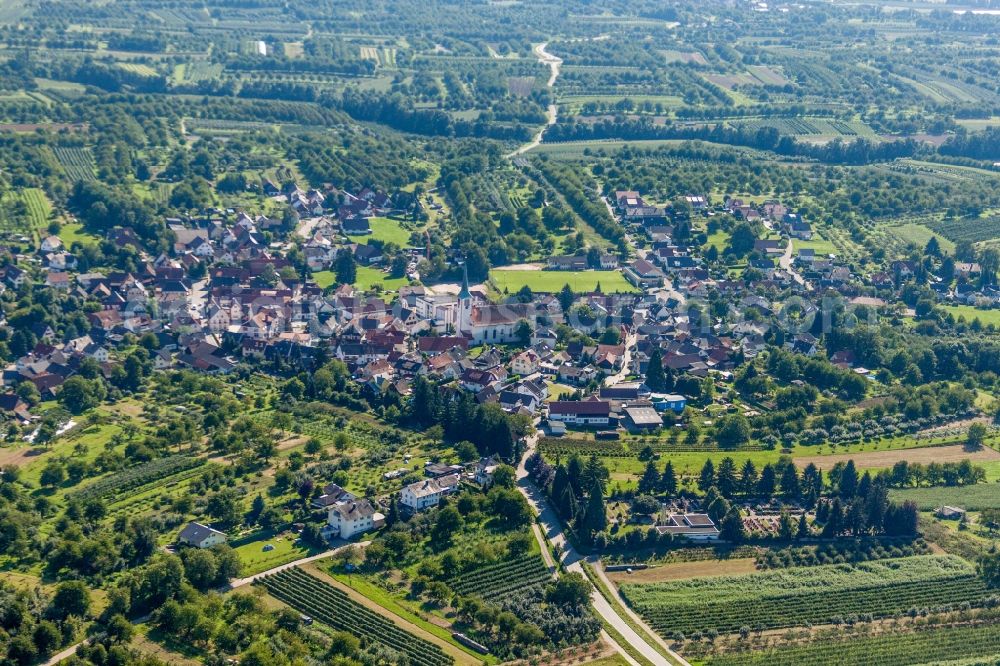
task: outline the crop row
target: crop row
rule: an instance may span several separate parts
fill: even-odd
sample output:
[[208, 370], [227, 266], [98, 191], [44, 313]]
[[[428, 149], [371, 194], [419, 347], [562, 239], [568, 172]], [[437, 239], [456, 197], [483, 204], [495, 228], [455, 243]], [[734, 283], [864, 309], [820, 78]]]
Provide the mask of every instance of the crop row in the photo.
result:
[[94, 161], [88, 148], [56, 146], [54, 150], [55, 155], [61, 166], [69, 178], [74, 181], [81, 180], [86, 181], [95, 180], [94, 167]]
[[258, 581], [271, 595], [319, 621], [337, 630], [347, 631], [366, 642], [380, 643], [406, 655], [410, 663], [416, 666], [445, 666], [453, 663], [453, 659], [442, 651], [438, 646], [402, 630], [386, 617], [374, 612], [350, 599], [344, 592], [296, 568], [291, 568]]
[[709, 666], [839, 666], [843, 664], [855, 664], [863, 666], [908, 666], [943, 661], [950, 663], [955, 660], [976, 657], [990, 658], [985, 663], [996, 663], [1000, 653], [1000, 624], [985, 624], [971, 627], [926, 628], [906, 633], [891, 632], [871, 637], [853, 637], [837, 640], [822, 640], [798, 646], [753, 652], [734, 652], [710, 658], [704, 662]]
[[708, 600], [666, 604], [635, 604], [641, 613], [655, 629], [665, 635], [714, 629], [724, 633], [733, 632], [745, 626], [771, 629], [809, 624], [835, 623], [848, 616], [870, 615], [874, 618], [893, 616], [914, 609], [936, 609], [964, 604], [976, 605], [988, 598], [990, 594], [980, 579], [972, 574], [952, 579], [893, 584], [869, 588], [829, 591], [819, 588], [806, 594], [774, 595], [754, 600], [750, 599], [736, 601], [729, 599]]
[[497, 598], [515, 590], [520, 591], [547, 583], [552, 579], [551, 575], [538, 556], [530, 555], [494, 564], [460, 575], [447, 581], [448, 585], [457, 593], [463, 595], [477, 595], [486, 600]]
[[150, 461], [105, 477], [72, 494], [75, 499], [103, 498], [114, 496], [118, 501], [148, 484], [203, 465], [205, 461], [201, 459], [182, 455], [177, 455]]

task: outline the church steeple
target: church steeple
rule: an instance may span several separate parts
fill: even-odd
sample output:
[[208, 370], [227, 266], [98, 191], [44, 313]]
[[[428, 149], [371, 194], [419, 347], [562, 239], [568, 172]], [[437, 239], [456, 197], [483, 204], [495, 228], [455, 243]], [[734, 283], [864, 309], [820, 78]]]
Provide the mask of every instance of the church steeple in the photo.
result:
[[458, 331], [460, 335], [470, 331], [471, 314], [472, 306], [472, 295], [469, 286], [467, 266], [463, 266], [463, 281], [461, 289], [458, 295]]
[[471, 292], [469, 287], [468, 274], [467, 266], [463, 266], [463, 281], [461, 289], [457, 297], [461, 300], [471, 299]]

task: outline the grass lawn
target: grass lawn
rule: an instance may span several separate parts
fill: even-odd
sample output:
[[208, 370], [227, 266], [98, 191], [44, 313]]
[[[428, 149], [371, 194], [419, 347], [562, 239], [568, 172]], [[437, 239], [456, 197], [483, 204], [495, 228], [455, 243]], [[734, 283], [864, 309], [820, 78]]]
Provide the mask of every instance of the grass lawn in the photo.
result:
[[626, 281], [622, 273], [618, 271], [533, 271], [491, 270], [490, 279], [499, 292], [515, 293], [526, 285], [534, 292], [556, 293], [567, 283], [576, 293], [593, 291], [599, 283], [603, 293], [637, 292], [636, 288]]
[[[313, 554], [313, 550], [305, 545], [296, 545], [295, 541], [297, 537], [288, 531], [280, 534], [258, 539], [233, 548], [239, 556], [243, 566], [243, 576], [250, 576]], [[274, 546], [274, 550], [264, 551], [264, 547], [269, 544]]]
[[366, 244], [370, 240], [376, 240], [388, 243], [393, 243], [401, 247], [406, 247], [410, 245], [410, 238], [411, 232], [403, 228], [401, 223], [397, 220], [383, 217], [374, 217], [369, 219], [369, 221], [372, 231], [370, 235], [349, 236], [353, 242]]
[[400, 287], [409, 284], [408, 279], [404, 277], [400, 278], [391, 278], [381, 270], [377, 268], [358, 266], [356, 279], [354, 285], [356, 288], [367, 291], [379, 284], [385, 291], [395, 291]]
[[934, 232], [929, 228], [921, 224], [912, 222], [902, 224], [885, 228], [887, 232], [905, 242], [912, 243], [921, 249], [924, 248], [932, 237], [936, 237], [941, 248], [948, 252], [954, 252], [955, 246], [954, 242]]
[[715, 247], [720, 253], [724, 251], [729, 242], [730, 234], [722, 229], [719, 229], [707, 236], [707, 245]]
[[336, 277], [335, 273], [329, 270], [312, 273], [312, 277], [317, 285], [324, 289], [334, 284]]
[[817, 255], [838, 254], [838, 250], [835, 245], [818, 234], [814, 232], [813, 237], [809, 240], [792, 239], [793, 249], [793, 253], [797, 253], [801, 249], [813, 249]]
[[58, 236], [62, 241], [66, 248], [70, 248], [74, 242], [79, 242], [83, 245], [92, 245], [98, 243], [99, 239], [95, 236], [83, 230], [83, 225], [79, 223], [68, 223], [61, 226]]
[[973, 306], [965, 305], [949, 305], [947, 306], [941, 306], [943, 310], [952, 313], [956, 319], [960, 316], [964, 316], [965, 320], [970, 323], [977, 318], [985, 325], [992, 324], [1000, 326], [1000, 309], [980, 309]]

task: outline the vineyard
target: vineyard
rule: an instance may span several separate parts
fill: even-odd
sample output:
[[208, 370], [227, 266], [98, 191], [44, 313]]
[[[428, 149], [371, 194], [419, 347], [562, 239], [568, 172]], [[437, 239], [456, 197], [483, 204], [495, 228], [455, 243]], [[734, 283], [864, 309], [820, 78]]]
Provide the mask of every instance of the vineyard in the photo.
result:
[[991, 240], [1000, 238], [1000, 216], [985, 218], [969, 218], [945, 219], [930, 226], [932, 230], [955, 242], [969, 241], [973, 243]]
[[[617, 458], [635, 457], [648, 446], [655, 454], [680, 453], [707, 453], [727, 451], [715, 442], [708, 439], [692, 444], [681, 441], [672, 441], [655, 438], [640, 438], [621, 440], [595, 440], [561, 437], [542, 437], [538, 444], [538, 451], [550, 458], [563, 457], [575, 454], [586, 457], [593, 455], [600, 457]], [[766, 449], [761, 443], [750, 443], [740, 447], [740, 452], [756, 452]]]
[[990, 595], [970, 564], [954, 556], [918, 556], [907, 558], [776, 570], [746, 575], [691, 579], [666, 583], [622, 585], [622, 592], [631, 605], [643, 615], [658, 632], [665, 635], [715, 629], [721, 632], [734, 632], [745, 626], [769, 629], [812, 624], [834, 623], [853, 616], [887, 617], [916, 608], [939, 608], [965, 603], [978, 604]]
[[519, 592], [545, 584], [552, 580], [552, 575], [537, 555], [528, 555], [523, 557], [478, 568], [446, 581], [450, 588], [460, 595], [477, 595], [488, 601], [496, 599], [515, 591]]
[[150, 461], [104, 477], [80, 490], [72, 493], [73, 498], [83, 500], [96, 497], [103, 498], [120, 499], [148, 484], [159, 481], [176, 474], [197, 468], [205, 464], [203, 459], [180, 455], [176, 455]]
[[1000, 624], [994, 623], [970, 627], [924, 628], [903, 634], [893, 632], [871, 637], [851, 637], [846, 639], [821, 641], [768, 651], [731, 653], [709, 658], [704, 663], [708, 666], [837, 666], [844, 664], [888, 666], [907, 666], [940, 662], [951, 664], [960, 659], [974, 657], [989, 657], [981, 663], [994, 664], [1000, 654]]
[[340, 631], [346, 631], [359, 638], [365, 643], [379, 643], [405, 655], [412, 666], [443, 666], [453, 663], [453, 659], [435, 645], [401, 629], [390, 620], [353, 601], [342, 591], [296, 568], [291, 568], [261, 579], [258, 583], [266, 588], [271, 595], [314, 619]]
[[92, 155], [89, 149], [80, 147], [72, 147], [56, 146], [54, 150], [56, 158], [66, 174], [73, 181], [90, 181], [95, 180], [94, 163]]

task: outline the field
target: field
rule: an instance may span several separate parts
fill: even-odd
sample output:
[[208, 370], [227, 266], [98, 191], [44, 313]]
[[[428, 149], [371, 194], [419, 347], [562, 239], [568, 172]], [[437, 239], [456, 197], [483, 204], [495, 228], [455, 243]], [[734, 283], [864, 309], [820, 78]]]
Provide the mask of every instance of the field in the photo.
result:
[[932, 230], [955, 242], [967, 241], [975, 243], [992, 240], [1000, 238], [1000, 217], [986, 217], [984, 218], [960, 218], [944, 220], [933, 225]]
[[[855, 636], [838, 640], [817, 641], [803, 645], [758, 652], [733, 653], [710, 658], [705, 662], [707, 666], [837, 666], [844, 664], [866, 664], [882, 666], [906, 666], [935, 663], [940, 665], [951, 664], [955, 666], [995, 663], [1000, 651], [1000, 624], [985, 624], [980, 626], [936, 628], [929, 626], [904, 634], [890, 632], [870, 637]], [[969, 657], [984, 657], [982, 660], [958, 661]]]
[[[31, 237], [37, 242], [41, 236], [45, 235], [52, 209], [52, 206], [43, 190], [36, 188], [25, 188], [20, 190], [10, 190], [2, 196], [2, 206], [0, 206], [0, 231], [20, 234]], [[17, 214], [11, 215], [10, 206], [17, 206]]]
[[622, 572], [608, 572], [607, 575], [610, 580], [623, 584], [644, 584], [714, 576], [751, 574], [757, 571], [755, 558], [714, 559], [672, 563], [635, 570], [630, 573]]
[[829, 565], [783, 569], [745, 575], [698, 578], [672, 582], [621, 585], [622, 595], [663, 636], [715, 629], [721, 632], [734, 632], [744, 626], [768, 629], [796, 626], [806, 623], [824, 624], [849, 615], [869, 613], [877, 617], [889, 616], [915, 608], [932, 608], [965, 602], [976, 604], [988, 596], [988, 591], [970, 563], [953, 556], [919, 556], [890, 560], [880, 560], [849, 565]]
[[81, 180], [87, 181], [95, 180], [94, 163], [92, 155], [88, 148], [59, 146], [54, 148], [54, 152], [58, 161], [69, 178], [74, 181]]
[[582, 272], [566, 271], [557, 271], [511, 270], [495, 269], [490, 271], [490, 280], [498, 291], [508, 293], [516, 292], [526, 285], [534, 292], [556, 293], [565, 285], [569, 284], [573, 291], [579, 293], [594, 291], [599, 285], [603, 293], [612, 293], [635, 292], [635, 288], [626, 281], [622, 273], [618, 271], [586, 271]]
[[837, 137], [874, 137], [874, 132], [866, 125], [860, 121], [851, 120], [847, 121], [827, 118], [810, 117], [800, 118], [769, 118], [757, 120], [752, 120], [735, 123], [750, 129], [771, 128], [777, 129], [781, 134], [794, 136]]
[[383, 644], [406, 655], [414, 666], [446, 666], [454, 661], [434, 644], [401, 630], [390, 620], [353, 601], [342, 591], [296, 568], [292, 568], [265, 578], [259, 582], [273, 596], [312, 618], [337, 630], [347, 631], [363, 640]]
[[457, 593], [463, 595], [475, 594], [488, 601], [500, 598], [514, 591], [521, 591], [550, 582], [552, 575], [536, 554], [481, 567], [447, 580], [449, 587]]
[[924, 464], [932, 463], [957, 462], [968, 459], [974, 463], [1000, 460], [1000, 453], [993, 449], [985, 447], [977, 451], [967, 451], [963, 445], [951, 445], [900, 450], [876, 451], [845, 454], [796, 457], [794, 460], [797, 466], [803, 467], [812, 463], [825, 472], [838, 463], [853, 460], [859, 469], [881, 469], [890, 467], [900, 460]]
[[205, 464], [203, 459], [179, 455], [152, 460], [105, 477], [73, 493], [74, 497], [82, 500], [94, 497], [115, 501], [139, 491], [148, 484], [156, 483], [160, 484], [165, 478], [195, 469]]
[[938, 487], [899, 489], [890, 490], [890, 496], [893, 501], [913, 500], [921, 510], [928, 511], [934, 510], [944, 505], [956, 506], [974, 511], [990, 508], [1000, 508], [1000, 485], [993, 483], [985, 483], [968, 486], [952, 487]]
[[406, 247], [410, 245], [410, 238], [411, 232], [403, 228], [402, 224], [398, 220], [382, 217], [375, 217], [368, 219], [373, 233], [368, 235], [350, 236], [351, 240], [356, 243], [367, 243], [369, 239], [380, 241], [384, 243], [393, 243], [401, 247]]
[[1000, 308], [986, 309], [981, 309], [967, 305], [948, 305], [941, 306], [943, 310], [954, 315], [956, 319], [961, 316], [968, 322], [972, 322], [977, 317], [984, 325], [993, 324], [1000, 327]]
[[84, 231], [82, 224], [73, 222], [61, 225], [58, 236], [62, 241], [66, 248], [71, 248], [74, 242], [78, 242], [84, 245], [91, 245], [99, 242], [99, 239], [91, 234]]

